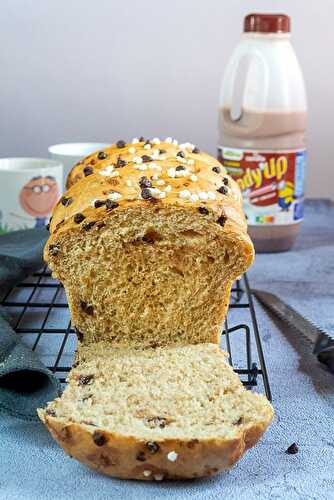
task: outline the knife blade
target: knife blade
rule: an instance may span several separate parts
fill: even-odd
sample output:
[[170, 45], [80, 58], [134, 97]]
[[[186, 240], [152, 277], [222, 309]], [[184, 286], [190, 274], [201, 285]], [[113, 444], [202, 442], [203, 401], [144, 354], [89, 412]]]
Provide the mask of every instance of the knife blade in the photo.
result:
[[309, 341], [313, 347], [313, 354], [315, 354], [319, 362], [325, 364], [330, 371], [334, 374], [334, 338], [320, 328], [315, 325], [282, 300], [277, 296], [266, 291], [253, 289], [252, 292], [255, 297], [278, 317], [304, 336]]

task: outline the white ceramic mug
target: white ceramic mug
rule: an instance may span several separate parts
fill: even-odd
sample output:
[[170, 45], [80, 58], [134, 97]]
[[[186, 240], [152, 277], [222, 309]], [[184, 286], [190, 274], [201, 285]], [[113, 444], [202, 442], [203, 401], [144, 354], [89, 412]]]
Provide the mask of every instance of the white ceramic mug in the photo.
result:
[[48, 151], [51, 158], [58, 161], [62, 163], [64, 167], [64, 185], [66, 185], [66, 179], [69, 172], [74, 165], [79, 161], [94, 152], [100, 150], [102, 150], [111, 145], [104, 143], [95, 143], [91, 142], [89, 143], [68, 143], [53, 145], [48, 148]]
[[63, 173], [63, 167], [61, 163], [55, 160], [36, 158], [2, 158], [0, 161], [0, 234], [11, 231], [20, 229], [45, 226], [48, 222], [52, 210], [62, 193]]

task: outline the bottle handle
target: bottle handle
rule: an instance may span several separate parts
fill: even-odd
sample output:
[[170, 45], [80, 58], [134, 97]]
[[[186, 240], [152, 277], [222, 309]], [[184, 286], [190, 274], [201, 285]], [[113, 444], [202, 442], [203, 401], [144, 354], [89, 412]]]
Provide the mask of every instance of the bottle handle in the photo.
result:
[[[253, 106], [250, 98], [247, 103], [252, 109], [265, 109], [268, 96], [269, 84], [269, 72], [267, 63], [260, 51], [256, 48], [248, 50], [240, 52], [238, 56], [232, 60], [232, 64], [227, 68], [223, 87], [222, 106], [224, 110], [228, 108], [229, 112], [225, 111], [223, 119], [228, 124], [229, 130], [229, 136], [235, 133], [240, 136], [246, 136], [257, 130], [262, 125], [262, 119], [260, 114], [250, 120], [245, 120], [245, 96], [248, 94], [255, 96]], [[230, 82], [227, 93], [226, 82]]]

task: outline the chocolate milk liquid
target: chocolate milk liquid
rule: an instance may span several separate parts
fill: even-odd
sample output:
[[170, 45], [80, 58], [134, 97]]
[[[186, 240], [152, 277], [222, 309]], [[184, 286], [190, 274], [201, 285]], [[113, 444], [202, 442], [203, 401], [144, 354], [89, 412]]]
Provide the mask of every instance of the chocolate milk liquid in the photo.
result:
[[305, 135], [307, 112], [305, 89], [302, 74], [294, 52], [289, 40], [289, 17], [282, 15], [252, 14], [245, 18], [245, 32], [227, 67], [223, 82], [219, 118], [219, 135], [218, 157], [230, 174], [240, 186], [243, 196], [245, 213], [248, 219], [250, 235], [258, 252], [268, 252], [288, 250], [293, 244], [298, 233], [303, 216], [305, 153]]

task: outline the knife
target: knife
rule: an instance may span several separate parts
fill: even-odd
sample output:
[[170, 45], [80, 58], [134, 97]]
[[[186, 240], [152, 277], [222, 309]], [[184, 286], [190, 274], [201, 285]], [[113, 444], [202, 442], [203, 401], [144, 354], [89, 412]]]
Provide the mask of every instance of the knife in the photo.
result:
[[253, 289], [252, 292], [259, 301], [277, 316], [304, 336], [307, 340], [311, 342], [313, 349], [313, 353], [317, 358], [319, 362], [327, 366], [327, 367], [334, 375], [334, 338], [305, 318], [290, 306], [283, 302], [280, 298], [273, 294], [265, 291]]

